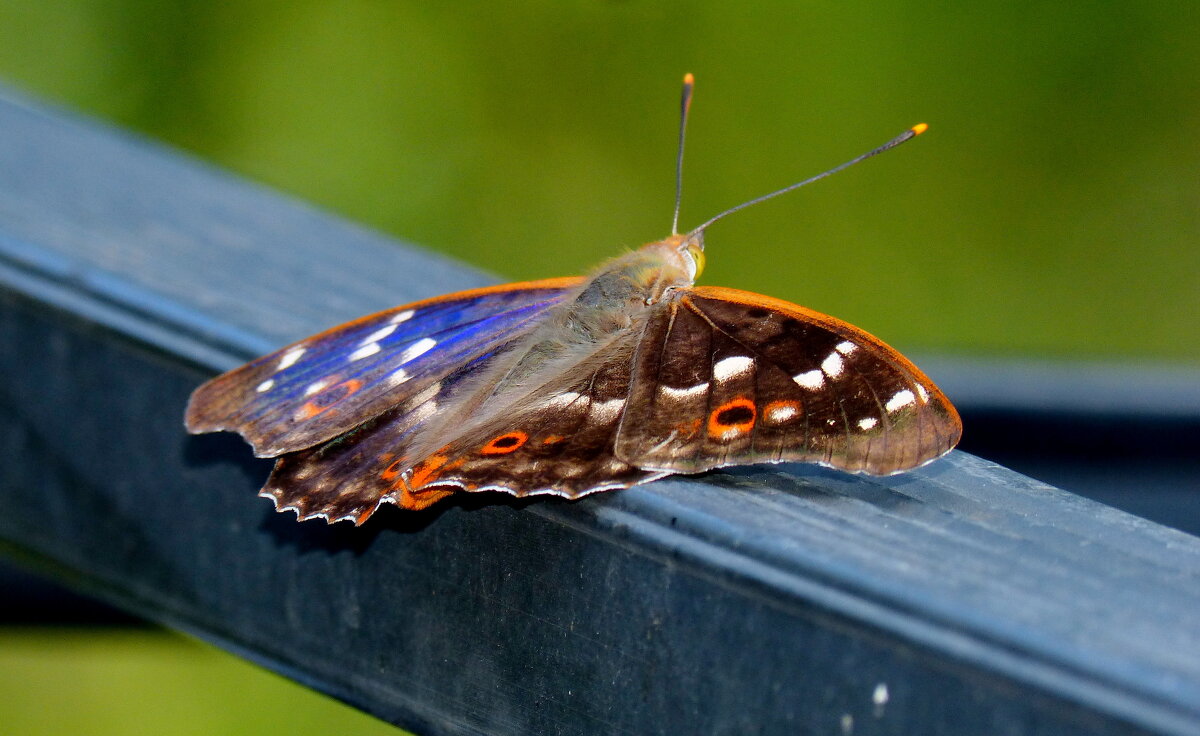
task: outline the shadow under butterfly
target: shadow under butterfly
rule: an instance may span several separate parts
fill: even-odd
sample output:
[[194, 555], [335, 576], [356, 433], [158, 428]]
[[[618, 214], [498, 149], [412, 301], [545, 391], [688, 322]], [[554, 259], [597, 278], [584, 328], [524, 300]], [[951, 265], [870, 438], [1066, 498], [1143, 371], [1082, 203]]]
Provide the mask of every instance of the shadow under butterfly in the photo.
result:
[[684, 135], [694, 80], [686, 75], [682, 101], [673, 235], [608, 261], [587, 277], [557, 278], [470, 290], [404, 305], [333, 328], [214, 378], [194, 391], [186, 411], [186, 427], [192, 434], [225, 430], [240, 433], [259, 456], [279, 458], [261, 494], [304, 518], [363, 523], [383, 502], [420, 510], [457, 491], [502, 491], [518, 496], [548, 494], [571, 498], [642, 483], [675, 473], [697, 473], [728, 465], [805, 460], [849, 472], [888, 475], [919, 467], [947, 453], [961, 438], [961, 419], [943, 393], [913, 364], [877, 338], [843, 321], [782, 300], [736, 289], [693, 285], [704, 266], [704, 232], [730, 213], [803, 186], [905, 142], [926, 130], [923, 124], [832, 170], [725, 211], [684, 235], [677, 232]]

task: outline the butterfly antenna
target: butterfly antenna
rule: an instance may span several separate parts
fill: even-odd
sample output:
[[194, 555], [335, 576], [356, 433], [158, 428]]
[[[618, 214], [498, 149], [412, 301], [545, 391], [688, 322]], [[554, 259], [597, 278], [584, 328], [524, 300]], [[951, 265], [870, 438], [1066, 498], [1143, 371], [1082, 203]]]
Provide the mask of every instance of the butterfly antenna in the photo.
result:
[[676, 179], [674, 212], [672, 226], [672, 235], [678, 234], [678, 223], [681, 205], [682, 183], [682, 172], [686, 126], [688, 118], [694, 85], [694, 77], [690, 72], [684, 75], [683, 84], [676, 168]]
[[855, 158], [822, 173], [794, 184], [743, 203], [718, 214], [690, 232], [689, 237], [705, 230], [714, 223], [731, 214], [820, 180], [845, 169], [864, 160], [896, 147], [926, 131], [928, 127], [924, 122], [914, 126], [895, 138], [880, 146]]

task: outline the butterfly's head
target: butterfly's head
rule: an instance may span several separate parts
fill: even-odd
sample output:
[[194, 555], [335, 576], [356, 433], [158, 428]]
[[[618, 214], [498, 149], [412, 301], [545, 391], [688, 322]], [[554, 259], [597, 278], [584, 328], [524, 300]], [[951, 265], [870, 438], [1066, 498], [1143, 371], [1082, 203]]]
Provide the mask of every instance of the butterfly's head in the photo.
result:
[[691, 282], [699, 277], [705, 267], [704, 241], [702, 232], [694, 232], [687, 234], [675, 234], [663, 240], [648, 244], [645, 248], [661, 250], [665, 259], [689, 276]]
[[693, 280], [699, 277], [703, 271], [706, 263], [706, 259], [704, 249], [704, 239], [702, 230], [685, 236], [680, 246], [682, 253], [692, 262]]

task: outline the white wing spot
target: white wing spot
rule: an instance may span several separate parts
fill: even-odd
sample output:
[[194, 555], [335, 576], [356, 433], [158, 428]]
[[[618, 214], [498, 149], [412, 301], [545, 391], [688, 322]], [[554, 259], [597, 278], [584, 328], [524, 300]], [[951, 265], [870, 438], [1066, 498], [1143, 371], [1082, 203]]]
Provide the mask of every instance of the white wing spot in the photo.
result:
[[602, 419], [608, 421], [616, 417], [623, 407], [625, 403], [625, 399], [621, 398], [600, 402], [593, 402], [591, 406], [591, 411]]
[[402, 367], [389, 375], [387, 379], [388, 383], [393, 386], [399, 385], [409, 380], [411, 377]]
[[306, 396], [310, 396], [323, 390], [329, 383], [328, 379], [322, 379], [311, 384], [305, 389], [304, 394]]
[[889, 399], [885, 405], [886, 409], [890, 414], [914, 403], [916, 398], [912, 391], [905, 389], [896, 393]]
[[256, 392], [262, 393], [268, 391], [275, 386], [275, 381], [272, 377], [272, 379], [268, 379], [260, 383], [256, 388]]
[[347, 359], [351, 362], [357, 361], [380, 352], [380, 345], [375, 342], [371, 342], [371, 343], [364, 345], [349, 355]]
[[396, 313], [389, 320], [390, 325], [397, 325], [411, 319], [414, 315], [414, 310], [410, 309]]
[[397, 324], [388, 324], [374, 332], [360, 343], [361, 345], [365, 346], [369, 344], [377, 342], [391, 335], [397, 328]]
[[731, 356], [718, 361], [713, 367], [713, 375], [719, 381], [724, 381], [748, 372], [753, 363], [753, 359], [745, 356]]
[[814, 369], [807, 372], [801, 373], [793, 376], [793, 380], [799, 385], [805, 388], [812, 390], [820, 389], [823, 385], [825, 380], [823, 373], [819, 370]]
[[844, 366], [844, 362], [841, 355], [835, 350], [828, 355], [821, 364], [821, 370], [831, 378], [837, 378], [843, 372]]
[[858, 347], [857, 345], [849, 341], [843, 341], [836, 346], [835, 350], [843, 355], [847, 356], [854, 352]]
[[709, 383], [705, 382], [691, 387], [679, 389], [663, 385], [658, 386], [660, 393], [672, 399], [684, 399], [703, 394], [709, 389]]
[[873, 429], [878, 423], [878, 419], [874, 417], [867, 417], [859, 420], [858, 425], [860, 429], [865, 430]]
[[927, 390], [920, 384], [916, 384], [917, 392], [922, 402], [923, 403], [927, 403], [929, 398]]
[[768, 413], [768, 421], [775, 423], [783, 423], [799, 414], [796, 406], [789, 404], [773, 407]]
[[278, 365], [277, 370], [283, 370], [288, 368], [295, 364], [306, 351], [306, 348], [298, 347], [288, 352], [281, 357]]
[[400, 355], [400, 363], [407, 363], [424, 354], [437, 345], [436, 341], [430, 338], [426, 337], [407, 347]]

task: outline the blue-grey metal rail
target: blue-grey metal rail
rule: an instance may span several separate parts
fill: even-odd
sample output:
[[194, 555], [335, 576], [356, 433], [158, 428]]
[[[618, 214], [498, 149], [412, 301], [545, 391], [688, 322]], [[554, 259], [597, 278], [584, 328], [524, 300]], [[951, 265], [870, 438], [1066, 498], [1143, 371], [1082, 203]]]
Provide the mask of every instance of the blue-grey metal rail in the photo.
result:
[[416, 515], [388, 508], [363, 527], [296, 522], [255, 495], [270, 468], [233, 436], [186, 437], [181, 416], [189, 391], [208, 376], [293, 339], [375, 309], [487, 281], [480, 272], [362, 229], [129, 135], [3, 94], [0, 105], [0, 539], [11, 556], [141, 616], [187, 631], [422, 734], [1200, 734], [1200, 540], [1058, 490], [962, 452], [913, 473], [880, 481], [802, 466], [763, 466], [664, 481], [572, 502], [473, 497]]

